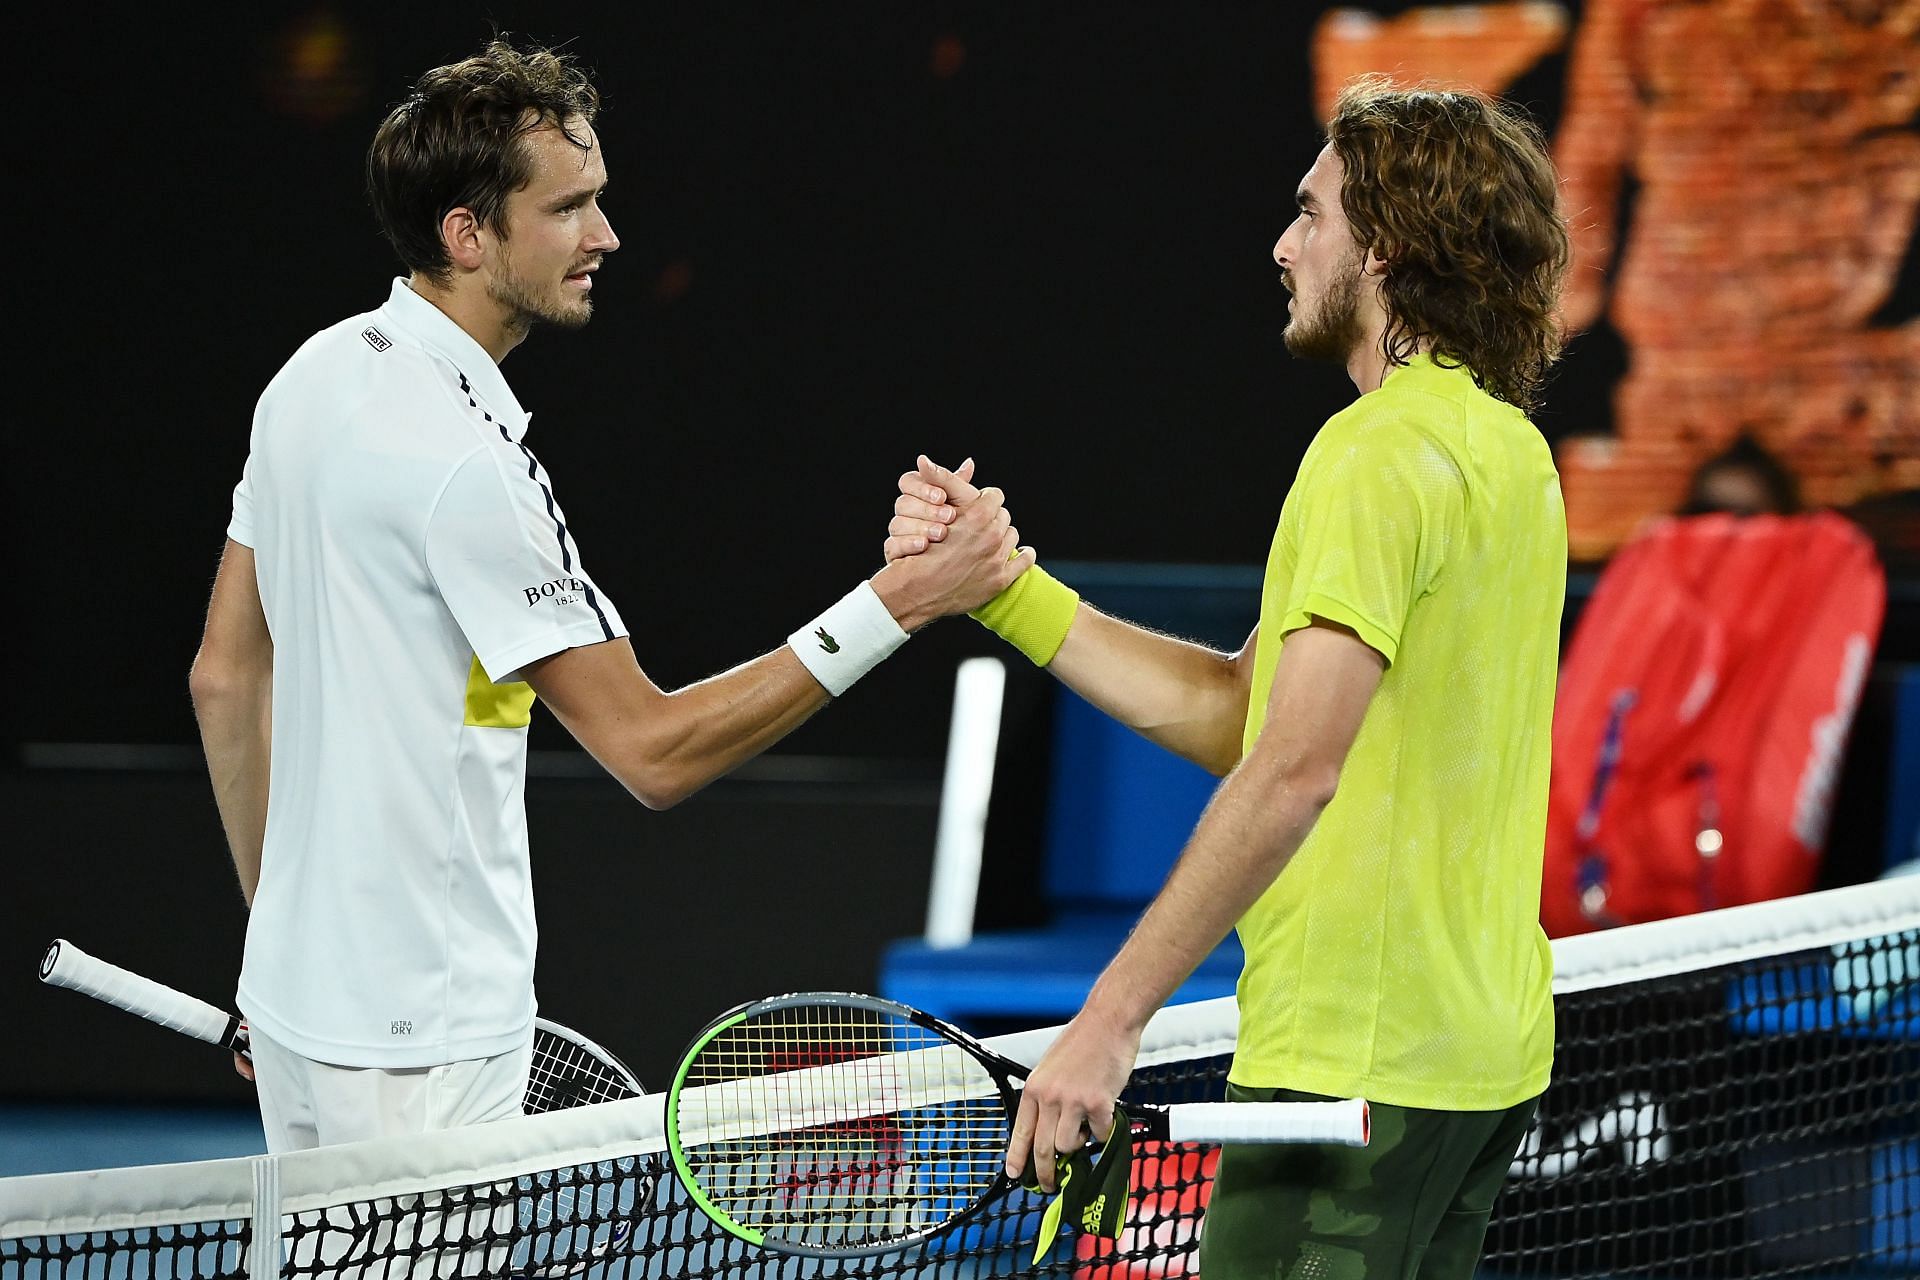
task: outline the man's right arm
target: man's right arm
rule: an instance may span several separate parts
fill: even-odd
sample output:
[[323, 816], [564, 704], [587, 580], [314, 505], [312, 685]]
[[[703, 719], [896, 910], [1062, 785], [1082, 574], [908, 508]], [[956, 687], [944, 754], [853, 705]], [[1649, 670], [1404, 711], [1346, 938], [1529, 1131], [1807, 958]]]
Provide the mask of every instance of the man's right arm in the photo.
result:
[[251, 906], [259, 880], [267, 812], [271, 736], [273, 644], [259, 596], [253, 550], [229, 538], [217, 572], [203, 637], [190, 673], [190, 689], [217, 804], [245, 901]]
[[[841, 645], [823, 627], [740, 666], [673, 692], [663, 691], [644, 673], [627, 638], [566, 649], [526, 665], [521, 676], [582, 746], [648, 808], [668, 808], [773, 745], [829, 702], [829, 691], [791, 645], [820, 643], [823, 650], [838, 654]], [[1018, 535], [994, 490], [987, 497], [953, 525], [953, 537], [935, 553], [889, 564], [870, 580], [873, 595], [902, 632], [910, 633], [936, 618], [972, 608], [998, 593], [1032, 562], [1016, 549]]]
[[[1164, 748], [1224, 777], [1241, 759], [1258, 628], [1237, 653], [1227, 654], [1109, 616], [1082, 602], [1074, 610], [1064, 638], [1044, 666], [1070, 688], [1106, 714]], [[970, 466], [954, 473], [922, 457], [916, 470], [900, 477], [900, 494], [884, 551], [890, 564], [914, 557], [942, 541], [957, 510], [974, 498]], [[951, 495], [952, 506], [927, 500], [931, 493]]]

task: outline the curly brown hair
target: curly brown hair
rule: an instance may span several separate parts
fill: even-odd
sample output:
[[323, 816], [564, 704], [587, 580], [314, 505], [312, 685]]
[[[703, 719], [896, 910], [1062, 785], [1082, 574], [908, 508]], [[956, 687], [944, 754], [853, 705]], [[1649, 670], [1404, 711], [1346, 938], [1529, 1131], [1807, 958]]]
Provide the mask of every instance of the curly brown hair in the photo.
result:
[[1558, 300], [1569, 259], [1569, 234], [1559, 207], [1557, 177], [1539, 129], [1515, 108], [1475, 94], [1423, 87], [1405, 90], [1378, 76], [1358, 79], [1342, 89], [1327, 127], [1327, 138], [1345, 166], [1340, 200], [1359, 246], [1388, 263], [1381, 290], [1389, 318], [1382, 345], [1390, 364], [1402, 364], [1424, 344], [1437, 363], [1468, 368], [1480, 388], [1524, 410], [1535, 409], [1540, 386], [1564, 343]]
[[568, 56], [547, 48], [516, 49], [506, 38], [496, 37], [477, 56], [427, 71], [378, 127], [367, 157], [367, 186], [379, 227], [407, 268], [445, 286], [453, 266], [439, 228], [448, 211], [465, 206], [486, 229], [504, 238], [506, 198], [531, 180], [530, 160], [521, 139], [542, 127], [557, 127], [572, 145], [587, 150], [592, 141], [578, 126], [594, 122], [600, 103], [598, 91]]

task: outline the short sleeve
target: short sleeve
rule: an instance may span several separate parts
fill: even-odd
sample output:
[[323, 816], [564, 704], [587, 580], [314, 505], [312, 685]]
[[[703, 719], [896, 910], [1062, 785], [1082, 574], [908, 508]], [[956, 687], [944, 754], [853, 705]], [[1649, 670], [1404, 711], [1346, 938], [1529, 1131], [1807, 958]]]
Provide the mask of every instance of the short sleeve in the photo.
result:
[[1392, 664], [1414, 603], [1433, 588], [1445, 565], [1450, 544], [1464, 527], [1467, 495], [1460, 467], [1444, 448], [1418, 431], [1394, 422], [1343, 423], [1335, 436], [1318, 442], [1287, 504], [1286, 530], [1295, 553], [1280, 629], [1282, 635], [1306, 626], [1317, 616], [1350, 628]]
[[253, 460], [251, 453], [243, 469], [242, 477], [233, 490], [231, 515], [226, 535], [234, 542], [251, 549], [255, 548], [253, 489]]
[[489, 678], [499, 684], [515, 678], [525, 664], [569, 648], [611, 640], [627, 633], [616, 611], [582, 567], [573, 537], [544, 473], [537, 466], [508, 473], [485, 447], [463, 460], [446, 485], [427, 524], [426, 561], [440, 594]]

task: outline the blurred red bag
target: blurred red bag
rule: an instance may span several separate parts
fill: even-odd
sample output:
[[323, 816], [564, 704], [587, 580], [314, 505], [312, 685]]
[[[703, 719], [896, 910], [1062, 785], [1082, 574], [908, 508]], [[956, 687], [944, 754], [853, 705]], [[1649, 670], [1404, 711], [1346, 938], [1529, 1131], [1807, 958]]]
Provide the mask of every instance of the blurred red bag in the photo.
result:
[[1840, 516], [1818, 513], [1785, 517], [1708, 516], [1663, 520], [1615, 554], [1582, 615], [1563, 664], [1556, 704], [1541, 923], [1551, 937], [1807, 892], [1813, 887], [1846, 738], [1879, 634], [1885, 601], [1884, 573], [1866, 535]]

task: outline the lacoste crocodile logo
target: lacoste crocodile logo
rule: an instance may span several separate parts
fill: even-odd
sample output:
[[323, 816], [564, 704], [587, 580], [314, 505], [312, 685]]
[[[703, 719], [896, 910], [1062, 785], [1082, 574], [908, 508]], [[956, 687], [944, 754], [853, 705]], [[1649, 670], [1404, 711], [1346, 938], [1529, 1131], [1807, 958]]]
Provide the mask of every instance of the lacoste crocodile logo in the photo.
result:
[[825, 653], [832, 654], [839, 652], [841, 645], [822, 627], [816, 630], [815, 634], [820, 642], [820, 647]]

